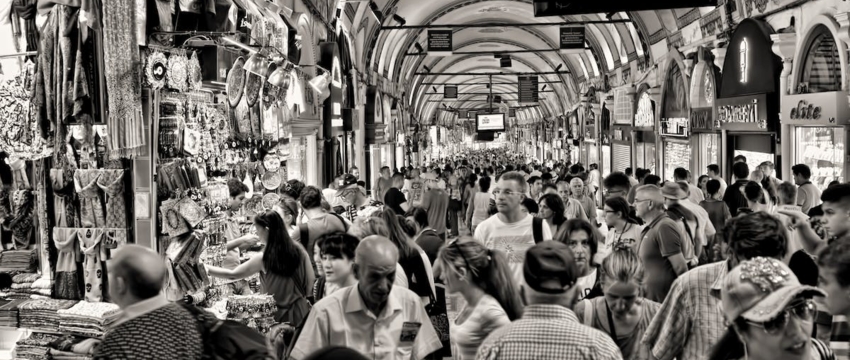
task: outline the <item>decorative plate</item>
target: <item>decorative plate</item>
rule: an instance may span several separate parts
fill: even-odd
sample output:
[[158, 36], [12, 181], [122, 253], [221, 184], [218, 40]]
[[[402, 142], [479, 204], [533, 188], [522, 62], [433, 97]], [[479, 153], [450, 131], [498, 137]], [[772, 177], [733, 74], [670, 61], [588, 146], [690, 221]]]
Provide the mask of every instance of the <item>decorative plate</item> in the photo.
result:
[[268, 171], [263, 175], [262, 182], [263, 186], [268, 190], [272, 191], [276, 190], [281, 186], [282, 180], [279, 173], [275, 171]]
[[269, 154], [264, 157], [263, 163], [265, 170], [271, 172], [275, 172], [279, 170], [281, 162], [280, 157], [273, 154]]
[[193, 52], [188, 62], [188, 85], [190, 89], [196, 91], [201, 89], [203, 80], [202, 69], [200, 65], [199, 60], [197, 56], [197, 52]]
[[172, 54], [169, 58], [168, 63], [168, 87], [181, 92], [185, 92], [187, 88], [188, 71], [187, 67], [188, 61], [185, 56]]
[[263, 196], [263, 198], [262, 203], [264, 208], [267, 209], [272, 209], [275, 205], [279, 203], [281, 198], [277, 193], [268, 193]]
[[201, 140], [201, 134], [197, 131], [189, 129], [184, 129], [184, 143], [183, 150], [191, 155], [195, 155], [199, 153]]
[[147, 56], [147, 60], [145, 66], [145, 74], [147, 82], [153, 90], [158, 90], [163, 88], [166, 83], [166, 76], [168, 69], [168, 60], [162, 52], [154, 50]]
[[246, 73], [244, 70], [245, 59], [240, 56], [234, 63], [228, 73], [226, 81], [226, 89], [228, 101], [231, 108], [237, 107], [243, 95], [246, 79]]
[[244, 94], [248, 106], [252, 107], [258, 102], [260, 95], [261, 90], [265, 81], [263, 78], [258, 75], [254, 74], [247, 74], [247, 78], [245, 86], [245, 94]]

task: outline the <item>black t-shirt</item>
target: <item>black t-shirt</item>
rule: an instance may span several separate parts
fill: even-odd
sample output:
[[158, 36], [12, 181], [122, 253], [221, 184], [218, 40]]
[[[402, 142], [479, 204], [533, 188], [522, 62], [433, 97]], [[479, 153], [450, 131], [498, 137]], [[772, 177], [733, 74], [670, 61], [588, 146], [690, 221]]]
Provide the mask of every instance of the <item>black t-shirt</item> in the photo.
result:
[[818, 284], [819, 269], [812, 257], [802, 250], [799, 250], [792, 255], [789, 262], [789, 267], [797, 277], [802, 285], [817, 286]]
[[397, 188], [393, 187], [388, 190], [385, 195], [384, 199], [384, 204], [389, 207], [399, 215], [405, 215], [405, 211], [400, 207], [401, 204], [407, 202], [407, 201], [403, 193]]

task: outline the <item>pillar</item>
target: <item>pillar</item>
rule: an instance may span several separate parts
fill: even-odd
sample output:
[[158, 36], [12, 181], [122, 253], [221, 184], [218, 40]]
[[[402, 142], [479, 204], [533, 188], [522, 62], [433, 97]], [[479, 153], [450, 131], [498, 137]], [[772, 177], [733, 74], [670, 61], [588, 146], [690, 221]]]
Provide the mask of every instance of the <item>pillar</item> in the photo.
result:
[[305, 168], [303, 173], [304, 183], [308, 185], [316, 186], [322, 189], [326, 184], [319, 184], [318, 182], [320, 169], [319, 166], [319, 160], [323, 154], [322, 153], [324, 149], [319, 149], [316, 132], [313, 132], [312, 134], [305, 136], [306, 143], [305, 156]]
[[[789, 89], [789, 77], [792, 73], [794, 56], [796, 51], [797, 39], [796, 33], [779, 33], [770, 35], [773, 42], [772, 51], [782, 59], [783, 66], [779, 81], [779, 88], [780, 104], [782, 104], [786, 95], [795, 93], [795, 89]], [[794, 157], [792, 140], [795, 135], [791, 133], [793, 127], [785, 124], [781, 121], [784, 114], [780, 113], [780, 144], [777, 156], [780, 157], [778, 173], [782, 179], [791, 179], [791, 168]]]

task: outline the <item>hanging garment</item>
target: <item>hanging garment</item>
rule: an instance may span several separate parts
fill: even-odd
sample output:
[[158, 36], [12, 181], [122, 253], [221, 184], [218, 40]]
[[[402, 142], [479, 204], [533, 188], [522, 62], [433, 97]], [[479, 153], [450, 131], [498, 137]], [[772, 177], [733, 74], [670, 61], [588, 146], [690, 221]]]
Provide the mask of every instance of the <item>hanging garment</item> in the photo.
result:
[[104, 229], [104, 237], [102, 242], [102, 246], [107, 250], [112, 249], [116, 249], [126, 244], [127, 244], [127, 229]]
[[80, 240], [80, 247], [85, 257], [84, 264], [85, 294], [85, 300], [91, 302], [99, 302], [103, 300], [103, 273], [103, 261], [105, 258], [104, 250], [101, 244], [103, 237], [103, 229], [78, 229], [78, 236]]
[[35, 202], [33, 194], [30, 190], [19, 190], [14, 192], [13, 198], [14, 212], [14, 216], [6, 221], [3, 226], [12, 232], [12, 240], [11, 249], [28, 249], [32, 243], [35, 228], [34, 225], [33, 215], [35, 210]]
[[120, 169], [118, 170], [100, 170], [100, 175], [97, 180], [97, 184], [103, 191], [107, 198], [106, 206], [107, 208], [106, 215], [106, 227], [113, 228], [126, 228], [126, 207], [124, 195], [124, 178], [125, 170]]
[[19, 159], [18, 160], [10, 161], [8, 162], [11, 169], [13, 177], [12, 188], [16, 190], [21, 189], [27, 188], [31, 188], [30, 183], [26, 174], [26, 161]]
[[83, 228], [106, 227], [106, 221], [100, 193], [97, 181], [100, 175], [100, 170], [81, 170], [77, 169], [74, 176], [75, 182], [75, 188], [80, 199], [81, 215], [81, 220]]
[[54, 214], [57, 227], [80, 227], [76, 203], [76, 194], [74, 186], [73, 172], [68, 172], [64, 169], [50, 169], [50, 175], [54, 196]]
[[109, 135], [109, 149], [112, 156], [127, 157], [139, 154], [144, 146], [143, 126], [142, 119], [139, 46], [136, 37], [136, 7], [134, 1], [106, 0], [102, 4], [103, 14], [103, 48], [106, 86], [108, 97], [109, 116], [107, 120]]
[[79, 284], [77, 265], [81, 257], [80, 248], [77, 244], [78, 240], [78, 231], [87, 231], [87, 229], [66, 228], [54, 227], [53, 232], [54, 241], [58, 253], [55, 267], [54, 286], [54, 296], [59, 299], [64, 299], [81, 300], [83, 297]]

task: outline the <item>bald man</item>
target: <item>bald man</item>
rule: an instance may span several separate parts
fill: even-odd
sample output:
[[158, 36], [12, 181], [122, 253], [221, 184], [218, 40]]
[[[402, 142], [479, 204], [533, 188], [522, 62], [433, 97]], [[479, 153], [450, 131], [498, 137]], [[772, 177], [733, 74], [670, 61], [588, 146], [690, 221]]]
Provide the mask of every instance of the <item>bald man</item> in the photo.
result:
[[166, 276], [166, 268], [160, 255], [149, 249], [136, 245], [125, 245], [115, 252], [113, 257], [107, 264], [109, 279], [109, 292], [113, 301], [123, 310], [122, 316], [106, 335], [94, 359], [119, 359], [138, 358], [161, 359], [200, 359], [203, 351], [202, 337], [197, 327], [197, 318], [180, 304], [169, 302], [161, 291], [164, 285]]
[[571, 197], [576, 200], [581, 204], [587, 218], [590, 223], [596, 226], [597, 225], [597, 207], [595, 201], [591, 196], [582, 179], [578, 177], [575, 177], [570, 180]]
[[393, 286], [399, 254], [396, 245], [384, 236], [369, 236], [361, 241], [355, 253], [355, 266], [359, 284], [339, 290], [317, 302], [311, 312], [291, 354], [291, 358], [298, 360], [303, 359], [320, 349], [331, 346], [343, 346], [354, 349], [371, 359], [386, 360], [421, 359], [441, 348], [441, 342], [433, 327], [421, 301], [415, 293], [407, 289]]

